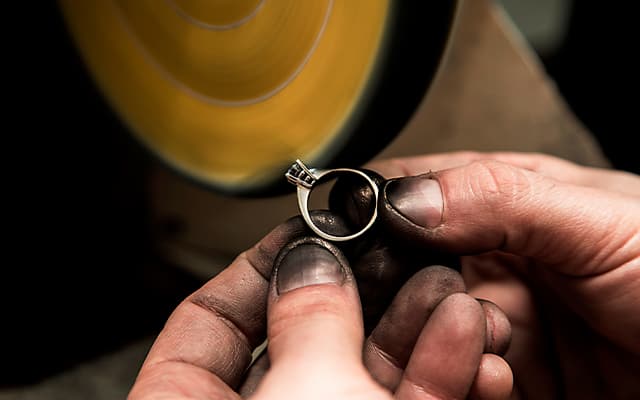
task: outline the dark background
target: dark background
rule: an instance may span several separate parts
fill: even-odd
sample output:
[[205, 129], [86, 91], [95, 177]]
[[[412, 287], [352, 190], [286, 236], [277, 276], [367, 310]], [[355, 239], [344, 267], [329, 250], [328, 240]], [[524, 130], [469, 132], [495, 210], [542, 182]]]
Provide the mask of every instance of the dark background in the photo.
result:
[[639, 113], [638, 56], [638, 26], [633, 13], [628, 5], [588, 1], [574, 1], [567, 36], [559, 48], [553, 54], [542, 54], [547, 71], [556, 82], [561, 92], [577, 116], [595, 136], [614, 167], [636, 173], [640, 173], [640, 157], [636, 143], [639, 133], [638, 117]]
[[[134, 142], [94, 87], [67, 35], [54, 1], [35, 6], [36, 10], [21, 10], [31, 17], [5, 35], [5, 65], [11, 72], [5, 74], [5, 123], [3, 151], [9, 177], [4, 192], [6, 237], [3, 264], [2, 340], [3, 350], [0, 385], [20, 385], [34, 382], [135, 340], [157, 332], [177, 303], [200, 284], [198, 280], [159, 258], [153, 246], [153, 234], [169, 227], [151, 227], [148, 212], [147, 173], [154, 160]], [[576, 114], [594, 134], [614, 167], [640, 174], [640, 158], [636, 153], [638, 87], [636, 54], [638, 46], [632, 12], [619, 4], [605, 8], [601, 2], [575, 1], [567, 37], [554, 52], [540, 55], [550, 74]], [[18, 21], [26, 14], [14, 13]]]

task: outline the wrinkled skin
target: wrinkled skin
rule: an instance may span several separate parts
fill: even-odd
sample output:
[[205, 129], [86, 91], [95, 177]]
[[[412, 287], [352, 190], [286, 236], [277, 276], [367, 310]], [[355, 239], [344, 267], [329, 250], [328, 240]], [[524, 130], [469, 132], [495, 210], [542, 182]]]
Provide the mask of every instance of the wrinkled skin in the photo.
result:
[[[272, 270], [280, 250], [310, 234], [299, 217], [281, 225], [178, 307], [154, 344], [129, 398], [235, 398], [255, 393], [256, 398], [412, 399], [453, 398], [499, 399], [511, 396], [512, 368], [515, 378], [514, 398], [638, 398], [640, 342], [639, 301], [639, 178], [630, 174], [583, 168], [551, 157], [523, 154], [454, 153], [372, 164], [383, 189], [378, 207], [381, 216], [372, 231], [358, 240], [339, 245], [320, 244], [344, 256], [348, 278], [343, 286], [317, 285], [279, 294], [273, 289]], [[386, 192], [387, 183], [381, 178], [417, 175], [434, 170], [418, 179], [438, 180], [445, 197], [442, 219], [437, 226], [428, 228], [415, 224], [391, 205]], [[330, 202], [333, 213], [321, 212], [313, 216], [317, 224], [338, 235], [361, 225], [372, 207], [370, 190], [342, 178], [332, 192]], [[251, 351], [269, 334], [269, 357], [263, 356], [249, 368]], [[346, 344], [350, 351], [316, 353], [316, 349]], [[302, 319], [290, 314], [301, 309]]]
[[[344, 309], [337, 310], [349, 327], [359, 320], [358, 364], [362, 369], [327, 378], [328, 384], [317, 373], [304, 376], [310, 380], [298, 392], [290, 385], [294, 373], [277, 373], [289, 366], [273, 367], [269, 358], [281, 358], [270, 334], [269, 354], [264, 353], [251, 365], [251, 352], [264, 340], [268, 321], [266, 306], [275, 302], [271, 281], [273, 265], [281, 250], [299, 241], [308, 241], [311, 234], [300, 217], [296, 217], [279, 226], [254, 247], [239, 256], [230, 266], [183, 302], [174, 312], [153, 346], [130, 394], [129, 399], [168, 397], [173, 398], [226, 398], [249, 397], [255, 393], [256, 398], [311, 398], [310, 386], [329, 385], [334, 391], [330, 393], [314, 392], [320, 398], [376, 398], [385, 399], [460, 398], [469, 395], [479, 399], [506, 398], [512, 386], [511, 370], [500, 356], [508, 347], [511, 333], [508, 321], [501, 310], [489, 301], [478, 301], [467, 295], [461, 275], [452, 268], [428, 264], [429, 257], [412, 258], [405, 254], [398, 254], [380, 238], [371, 235], [361, 240], [342, 244], [338, 251], [353, 265], [353, 291], [356, 295], [357, 312], [354, 316]], [[328, 301], [326, 294], [314, 303], [322, 285], [294, 290], [284, 296], [299, 309], [309, 308], [303, 319], [313, 321], [319, 304]], [[341, 235], [348, 231], [347, 224], [333, 212], [315, 212], [312, 216], [316, 224], [329, 233]], [[325, 337], [315, 344], [308, 338], [304, 344], [290, 346], [303, 361], [305, 370], [318, 363], [303, 346], [324, 347], [329, 340]], [[449, 369], [436, 380], [432, 375], [441, 370], [443, 361], [453, 363], [458, 370], [455, 374]], [[367, 313], [364, 321], [354, 277], [359, 276], [358, 286], [365, 294], [362, 304]], [[342, 330], [334, 334], [339, 341], [350, 336]], [[332, 248], [336, 246], [316, 238], [317, 244]], [[334, 362], [339, 367], [350, 363], [341, 359]], [[341, 396], [340, 391], [344, 385], [344, 391], [358, 396]], [[287, 387], [287, 394], [272, 394]], [[313, 331], [322, 333], [325, 328], [319, 327]], [[295, 337], [309, 336], [296, 332]]]
[[439, 181], [445, 197], [443, 223], [432, 229], [424, 229], [404, 219], [383, 199], [381, 206], [383, 225], [389, 232], [417, 244], [419, 248], [438, 248], [462, 255], [462, 274], [471, 296], [490, 300], [504, 310], [512, 325], [512, 343], [505, 357], [515, 373], [515, 398], [571, 398], [588, 399], [615, 398], [625, 399], [640, 398], [640, 211], [640, 177], [624, 172], [583, 167], [552, 157], [534, 154], [460, 152], [380, 162], [369, 167], [389, 178], [424, 174]]

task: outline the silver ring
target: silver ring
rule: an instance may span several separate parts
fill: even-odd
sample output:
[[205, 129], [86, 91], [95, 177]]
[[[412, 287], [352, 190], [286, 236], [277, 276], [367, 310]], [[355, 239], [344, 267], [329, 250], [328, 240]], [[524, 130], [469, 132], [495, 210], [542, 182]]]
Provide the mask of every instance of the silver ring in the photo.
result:
[[[368, 230], [374, 223], [377, 217], [377, 206], [379, 191], [377, 184], [365, 173], [359, 170], [347, 168], [339, 168], [326, 170], [311, 168], [307, 168], [302, 161], [298, 160], [285, 172], [285, 176], [289, 182], [297, 186], [297, 196], [299, 209], [303, 218], [311, 230], [324, 239], [332, 241], [347, 241], [358, 237]], [[315, 184], [323, 177], [330, 174], [337, 174], [340, 173], [350, 173], [357, 174], [368, 182], [374, 194], [374, 210], [372, 215], [366, 226], [356, 233], [344, 236], [340, 236], [332, 235], [323, 231], [312, 222], [308, 207], [308, 200], [311, 192]]]

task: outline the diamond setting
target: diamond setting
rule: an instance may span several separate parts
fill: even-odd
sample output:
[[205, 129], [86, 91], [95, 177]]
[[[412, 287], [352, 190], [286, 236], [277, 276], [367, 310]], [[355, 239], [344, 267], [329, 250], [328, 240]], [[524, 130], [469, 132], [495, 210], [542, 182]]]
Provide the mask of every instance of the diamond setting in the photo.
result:
[[286, 179], [292, 184], [306, 188], [311, 189], [313, 185], [317, 180], [313, 173], [313, 171], [306, 167], [303, 162], [298, 159], [287, 171], [285, 174]]

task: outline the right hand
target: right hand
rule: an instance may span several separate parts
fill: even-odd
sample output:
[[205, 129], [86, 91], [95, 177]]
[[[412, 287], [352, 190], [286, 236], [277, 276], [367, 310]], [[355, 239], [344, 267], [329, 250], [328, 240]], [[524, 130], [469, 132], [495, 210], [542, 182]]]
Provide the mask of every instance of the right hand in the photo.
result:
[[513, 335], [511, 347], [505, 358], [510, 362], [515, 376], [516, 390], [526, 398], [550, 398], [557, 396], [568, 398], [640, 398], [640, 206], [640, 177], [623, 172], [582, 167], [550, 156], [510, 153], [451, 153], [374, 163], [370, 167], [385, 176], [398, 176], [402, 178], [388, 181], [381, 192], [380, 218], [383, 228], [402, 240], [422, 249], [442, 249], [462, 256], [463, 275], [473, 297], [491, 300], [504, 310], [512, 323]]

